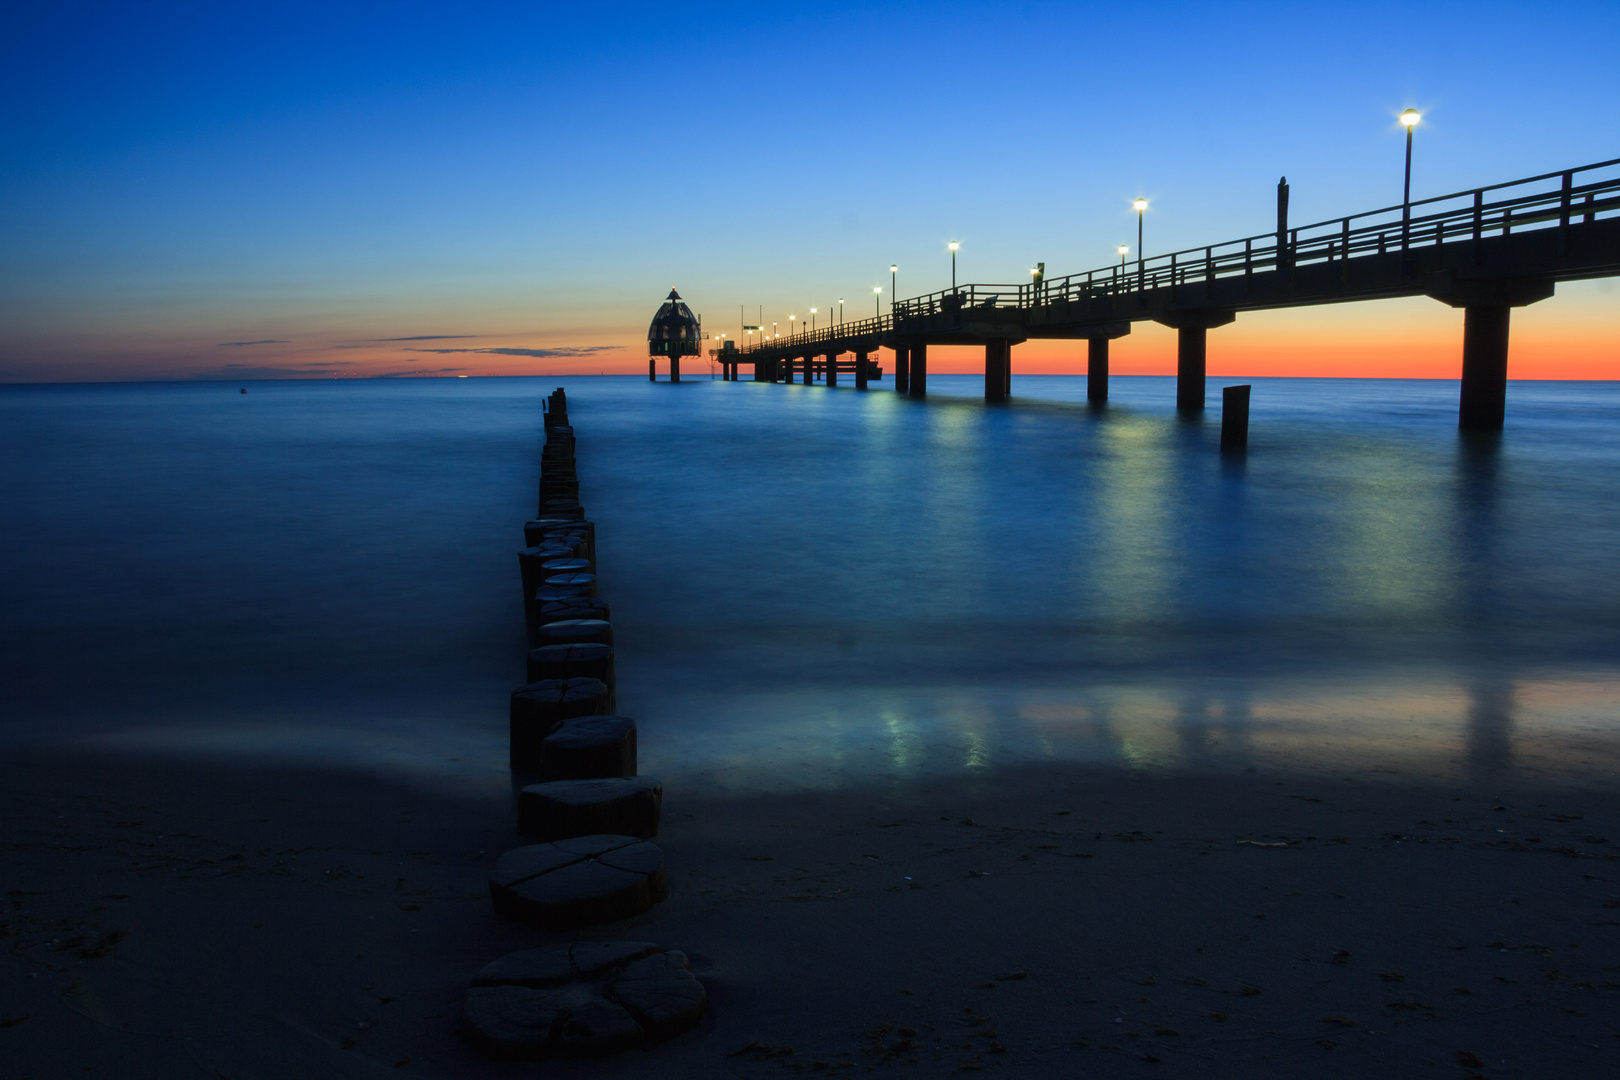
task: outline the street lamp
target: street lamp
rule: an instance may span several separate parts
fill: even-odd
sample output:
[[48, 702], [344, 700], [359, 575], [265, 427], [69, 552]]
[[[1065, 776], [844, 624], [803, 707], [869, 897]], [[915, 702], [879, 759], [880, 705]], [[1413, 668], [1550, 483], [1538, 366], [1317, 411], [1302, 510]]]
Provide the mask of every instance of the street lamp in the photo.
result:
[[1408, 203], [1410, 199], [1410, 185], [1413, 135], [1413, 130], [1421, 119], [1421, 115], [1417, 110], [1407, 109], [1400, 114], [1399, 121], [1406, 129], [1405, 175], [1403, 190], [1403, 203]]
[[881, 286], [873, 286], [874, 295], [875, 317], [881, 318]]
[[956, 253], [959, 248], [959, 243], [953, 240], [947, 244], [951, 253], [952, 267], [952, 291], [955, 292], [956, 288]]
[[796, 320], [796, 314], [790, 314], [790, 339], [794, 336], [795, 330], [793, 324]]
[[1403, 273], [1408, 269], [1406, 261], [1409, 244], [1410, 220], [1410, 188], [1413, 136], [1413, 130], [1422, 117], [1417, 110], [1408, 108], [1399, 115], [1399, 121], [1405, 128], [1405, 163], [1403, 191], [1402, 247]]
[[894, 300], [898, 297], [897, 288], [897, 265], [892, 263], [890, 267], [891, 277], [891, 311], [892, 311]]
[[812, 334], [814, 333], [816, 320], [815, 319], [817, 308], [813, 307], [809, 310], [812, 315]]
[[1129, 249], [1128, 245], [1119, 245], [1117, 250], [1121, 260], [1121, 267], [1124, 267]]
[[839, 298], [838, 303], [839, 307], [838, 312], [838, 321], [840, 325], [843, 323], [843, 306], [845, 302], [843, 298]]

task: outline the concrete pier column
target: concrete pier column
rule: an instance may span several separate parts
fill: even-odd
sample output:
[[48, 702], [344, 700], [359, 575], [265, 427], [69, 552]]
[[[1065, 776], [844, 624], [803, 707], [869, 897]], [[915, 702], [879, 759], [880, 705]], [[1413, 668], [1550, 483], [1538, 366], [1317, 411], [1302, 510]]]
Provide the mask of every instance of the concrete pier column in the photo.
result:
[[653, 358], [649, 358], [649, 381], [656, 381], [656, 360]]
[[904, 345], [896, 345], [894, 349], [895, 355], [894, 387], [897, 393], [909, 393], [909, 369], [910, 349]]
[[868, 353], [863, 351], [855, 351], [855, 385], [857, 389], [866, 389], [868, 385]]
[[1100, 404], [1108, 401], [1109, 359], [1109, 337], [1094, 337], [1088, 339], [1087, 398], [1089, 402]]
[[1003, 402], [1007, 400], [1010, 362], [1010, 342], [1006, 340], [992, 340], [985, 343], [985, 401], [990, 402]]
[[1205, 407], [1206, 350], [1207, 330], [1229, 324], [1235, 320], [1235, 313], [1226, 310], [1202, 308], [1169, 309], [1155, 320], [1178, 331], [1177, 410], [1184, 414], [1201, 413]]
[[826, 363], [826, 385], [829, 387], [837, 385], [837, 360], [838, 354], [834, 352], [828, 352], [825, 357]]
[[910, 347], [909, 353], [910, 365], [909, 396], [919, 398], [926, 396], [927, 361], [927, 343], [919, 342]]
[[1510, 306], [1505, 303], [1483, 303], [1466, 306], [1465, 311], [1462, 371], [1459, 412], [1459, 428], [1465, 430], [1500, 430], [1504, 425], [1510, 318]]
[[670, 358], [670, 382], [680, 382], [680, 357], [672, 355]]
[[1510, 315], [1510, 308], [1527, 306], [1554, 295], [1554, 283], [1549, 280], [1520, 278], [1457, 278], [1455, 274], [1437, 275], [1425, 291], [1431, 298], [1464, 310], [1463, 360], [1459, 407], [1459, 429], [1497, 431], [1504, 427]]
[[1176, 405], [1177, 411], [1185, 413], [1203, 411], [1206, 403], [1206, 370], [1207, 328], [1203, 326], [1181, 326], [1178, 331]]
[[803, 357], [803, 385], [812, 385], [814, 381], [814, 364], [812, 356], [808, 355]]

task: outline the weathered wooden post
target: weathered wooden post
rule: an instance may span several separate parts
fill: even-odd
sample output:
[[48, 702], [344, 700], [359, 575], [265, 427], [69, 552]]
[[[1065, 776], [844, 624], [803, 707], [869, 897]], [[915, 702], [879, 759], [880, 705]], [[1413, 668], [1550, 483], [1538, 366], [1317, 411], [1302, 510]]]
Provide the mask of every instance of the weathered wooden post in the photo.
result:
[[1247, 446], [1249, 409], [1251, 386], [1247, 385], [1225, 386], [1222, 393], [1221, 451], [1226, 452], [1243, 452]]

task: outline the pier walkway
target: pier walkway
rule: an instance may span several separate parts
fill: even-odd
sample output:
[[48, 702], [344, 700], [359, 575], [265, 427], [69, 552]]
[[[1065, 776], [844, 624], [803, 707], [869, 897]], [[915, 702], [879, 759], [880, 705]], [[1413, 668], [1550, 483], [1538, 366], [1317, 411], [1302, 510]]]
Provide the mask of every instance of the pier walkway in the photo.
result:
[[819, 374], [831, 386], [847, 373], [860, 388], [880, 373], [872, 357], [880, 347], [894, 350], [894, 390], [921, 398], [927, 391], [927, 352], [929, 345], [979, 345], [985, 348], [985, 400], [1006, 401], [1011, 389], [1012, 346], [1033, 339], [1074, 339], [1088, 342], [1088, 399], [1107, 401], [1109, 341], [1128, 334], [1134, 322], [1149, 320], [1178, 329], [1177, 408], [1188, 414], [1204, 409], [1206, 332], [1233, 322], [1239, 312], [1422, 295], [1465, 310], [1459, 426], [1466, 429], [1500, 429], [1504, 415], [1510, 311], [1552, 296], [1557, 282], [1620, 275], [1620, 158], [1589, 165], [1300, 226], [1289, 224], [1287, 180], [1279, 182], [1277, 228], [1252, 236], [1054, 278], [1038, 275], [1017, 284], [971, 284], [894, 302], [890, 314], [716, 352], [726, 378], [735, 380], [744, 364], [758, 381], [811, 383]]

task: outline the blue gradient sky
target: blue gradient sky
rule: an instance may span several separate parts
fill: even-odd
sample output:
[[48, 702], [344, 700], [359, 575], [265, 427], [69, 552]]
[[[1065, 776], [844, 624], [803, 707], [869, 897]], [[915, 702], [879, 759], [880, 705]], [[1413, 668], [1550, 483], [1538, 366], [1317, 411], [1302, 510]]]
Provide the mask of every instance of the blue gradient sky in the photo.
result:
[[[1148, 252], [1221, 241], [1268, 228], [1278, 175], [1289, 175], [1296, 220], [1315, 220], [1399, 201], [1402, 107], [1422, 108], [1413, 187], [1419, 197], [1620, 156], [1620, 6], [1611, 2], [1441, 5], [1095, 4], [500, 5], [496, 4], [48, 5], [3, 16], [0, 43], [0, 380], [106, 379], [295, 373], [632, 371], [644, 364], [646, 320], [673, 283], [714, 328], [733, 331], [740, 303], [772, 320], [844, 297], [862, 315], [897, 261], [903, 296], [949, 284], [948, 238], [962, 241], [961, 280], [1020, 281], [1035, 260], [1055, 275], [1109, 263], [1115, 244], [1134, 241], [1133, 195], [1149, 195]], [[1454, 368], [1453, 313], [1427, 300], [1241, 319], [1225, 354], [1211, 335], [1214, 368], [1279, 348], [1298, 373], [1352, 373], [1320, 360], [1365, 327], [1371, 342], [1410, 332]], [[1603, 283], [1569, 286], [1533, 312], [1514, 348], [1620, 379], [1620, 292]], [[1124, 371], [1160, 339], [1150, 332], [1120, 343]]]

